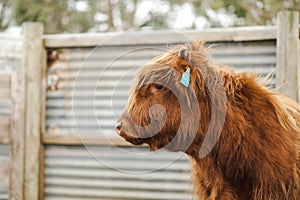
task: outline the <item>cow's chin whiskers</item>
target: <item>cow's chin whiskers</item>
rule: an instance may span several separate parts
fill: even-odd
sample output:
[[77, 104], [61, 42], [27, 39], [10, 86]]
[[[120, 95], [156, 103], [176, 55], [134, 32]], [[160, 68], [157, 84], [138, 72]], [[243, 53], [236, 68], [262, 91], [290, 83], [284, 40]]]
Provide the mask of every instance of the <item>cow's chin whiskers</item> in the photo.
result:
[[167, 144], [163, 143], [157, 142], [155, 138], [151, 137], [150, 138], [146, 138], [145, 141], [146, 144], [148, 144], [150, 151], [151, 152], [152, 152], [163, 149], [165, 148]]
[[148, 144], [149, 146], [150, 152], [153, 152], [159, 149], [158, 147], [154, 145]]
[[144, 144], [144, 143], [143, 139], [128, 133], [125, 133], [123, 130], [119, 135], [123, 138], [128, 142], [129, 142], [134, 145], [140, 145]]

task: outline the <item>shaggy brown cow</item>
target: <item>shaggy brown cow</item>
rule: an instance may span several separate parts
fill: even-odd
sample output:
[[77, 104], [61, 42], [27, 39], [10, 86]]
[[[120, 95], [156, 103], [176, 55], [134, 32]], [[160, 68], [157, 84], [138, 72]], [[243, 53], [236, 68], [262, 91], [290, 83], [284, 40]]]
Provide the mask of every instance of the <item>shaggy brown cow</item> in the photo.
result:
[[[207, 51], [202, 42], [196, 42], [178, 47], [157, 57], [138, 71], [126, 109], [116, 126], [117, 132], [128, 141], [137, 145], [148, 143], [152, 151], [165, 147], [171, 151], [183, 151], [191, 157], [193, 165], [193, 183], [195, 196], [203, 200], [230, 200], [234, 199], [273, 200], [300, 200], [300, 107], [290, 99], [268, 89], [256, 74], [245, 73], [239, 73], [216, 66], [210, 61]], [[190, 71], [190, 84], [186, 87], [180, 83], [180, 78], [188, 67]]]

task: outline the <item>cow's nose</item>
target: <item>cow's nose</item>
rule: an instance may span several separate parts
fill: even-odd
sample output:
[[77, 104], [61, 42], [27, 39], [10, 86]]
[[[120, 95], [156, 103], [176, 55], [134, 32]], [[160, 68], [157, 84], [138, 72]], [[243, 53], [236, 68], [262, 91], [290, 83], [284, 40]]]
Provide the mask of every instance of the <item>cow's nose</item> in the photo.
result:
[[119, 133], [121, 132], [122, 126], [123, 125], [122, 121], [118, 121], [116, 125], [115, 124], [115, 129], [117, 132], [118, 133]]

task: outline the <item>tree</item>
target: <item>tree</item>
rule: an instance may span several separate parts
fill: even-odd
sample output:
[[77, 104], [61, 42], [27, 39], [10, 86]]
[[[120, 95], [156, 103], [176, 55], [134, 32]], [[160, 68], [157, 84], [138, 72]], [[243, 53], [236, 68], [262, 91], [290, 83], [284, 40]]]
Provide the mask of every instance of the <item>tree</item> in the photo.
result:
[[214, 22], [214, 21], [205, 10], [207, 11], [207, 8], [214, 10], [215, 12], [219, 12], [224, 10], [228, 16], [232, 15], [236, 17], [232, 25], [235, 26], [244, 25], [242, 26], [265, 25], [271, 25], [276, 23], [276, 17], [278, 12], [283, 9], [296, 10], [300, 11], [299, 6], [299, 0], [203, 0], [201, 4], [206, 4], [206, 10], [201, 7], [197, 6], [197, 3], [193, 3], [198, 13], [203, 15], [207, 17], [210, 22]]
[[76, 0], [61, 0], [57, 1], [45, 0], [15, 0], [13, 4], [13, 16], [15, 21], [17, 25], [21, 25], [24, 21], [33, 21], [40, 22], [44, 23], [45, 27], [45, 32], [48, 33], [74, 32], [87, 32], [94, 24], [94, 13], [89, 9], [81, 11], [76, 9]]
[[11, 1], [7, 0], [1, 0], [0, 3], [0, 31], [2, 31], [6, 29], [10, 24], [11, 20], [12, 19], [10, 15], [11, 13]]
[[[146, 0], [63, 0], [56, 1], [48, 0], [14, 0], [12, 4], [12, 9], [2, 9], [9, 6], [9, 0], [2, 0], [2, 6], [0, 9], [0, 26], [4, 27], [7, 26], [7, 20], [2, 17], [8, 15], [1, 12], [5, 10], [13, 10], [13, 19], [17, 25], [21, 25], [24, 21], [37, 21], [45, 23], [45, 33], [83, 32], [95, 32], [118, 31], [149, 26], [167, 28], [178, 28], [174, 22], [177, 20], [179, 12], [184, 8], [189, 8], [189, 12], [192, 17], [184, 28], [193, 28], [235, 26], [262, 25], [271, 25], [276, 23], [276, 16], [279, 11], [285, 9], [297, 10], [300, 11], [300, 0], [200, 0], [202, 1], [190, 0], [186, 1], [182, 0], [175, 0], [171, 1], [161, 0], [152, 1]], [[199, 19], [205, 22], [205, 26], [199, 26]]]

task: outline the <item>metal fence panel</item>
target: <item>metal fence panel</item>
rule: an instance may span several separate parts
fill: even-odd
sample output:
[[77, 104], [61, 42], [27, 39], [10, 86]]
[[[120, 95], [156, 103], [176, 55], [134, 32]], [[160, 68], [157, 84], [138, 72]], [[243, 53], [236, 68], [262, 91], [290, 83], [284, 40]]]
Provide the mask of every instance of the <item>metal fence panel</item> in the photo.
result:
[[191, 195], [189, 192], [189, 185], [190, 177], [189, 172], [190, 168], [187, 155], [177, 153], [160, 152], [155, 155], [149, 154], [147, 148], [120, 147], [112, 146], [73, 146], [69, 147], [53, 146], [47, 146], [45, 150], [45, 178], [44, 182], [45, 186], [45, 200], [54, 199], [124, 199], [137, 199], [167, 199], [182, 200], [191, 199]]

